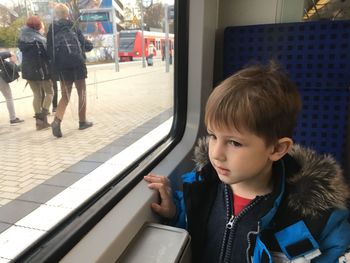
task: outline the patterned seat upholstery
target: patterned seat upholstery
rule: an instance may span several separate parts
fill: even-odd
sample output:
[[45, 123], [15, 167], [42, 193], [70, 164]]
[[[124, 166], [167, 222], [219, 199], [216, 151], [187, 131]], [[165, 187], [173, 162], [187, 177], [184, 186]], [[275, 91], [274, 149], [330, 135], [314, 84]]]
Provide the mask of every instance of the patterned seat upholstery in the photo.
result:
[[350, 21], [317, 21], [315, 22], [304, 22], [231, 27], [225, 28], [224, 39], [223, 69], [225, 78], [250, 63], [258, 62], [265, 63], [271, 59], [277, 60], [288, 72], [295, 83], [299, 87], [303, 102], [303, 106], [296, 129], [294, 139], [298, 143], [310, 147], [320, 153], [331, 153], [343, 166], [346, 159], [346, 140], [349, 109], [350, 63]]

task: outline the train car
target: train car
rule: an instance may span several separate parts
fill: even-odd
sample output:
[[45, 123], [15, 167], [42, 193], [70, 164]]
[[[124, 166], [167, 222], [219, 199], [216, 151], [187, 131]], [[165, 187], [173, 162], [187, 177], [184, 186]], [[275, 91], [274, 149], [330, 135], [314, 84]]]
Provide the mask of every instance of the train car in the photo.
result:
[[[31, 146], [29, 159], [33, 164], [36, 149], [53, 145], [52, 155], [60, 162], [50, 161], [53, 170], [75, 156], [75, 163], [27, 192], [15, 198], [15, 193], [5, 195], [3, 203], [13, 198], [14, 200], [0, 207], [0, 262], [192, 263], [192, 238], [186, 228], [174, 225], [174, 221], [159, 217], [152, 209], [152, 203], [159, 203], [161, 195], [150, 188], [143, 178], [150, 173], [164, 175], [170, 182], [173, 192], [183, 190], [182, 176], [195, 169], [194, 151], [199, 139], [209, 135], [204, 123], [205, 105], [209, 96], [215, 87], [231, 75], [251, 63], [267, 63], [271, 58], [279, 62], [298, 86], [303, 105], [292, 140], [330, 158], [331, 164], [338, 163], [335, 170], [346, 179], [338, 181], [337, 193], [345, 196], [341, 199], [342, 213], [339, 214], [343, 219], [348, 216], [345, 207], [348, 183], [350, 181], [350, 0], [174, 0], [174, 34], [169, 37], [169, 47], [173, 61], [169, 68], [162, 65], [142, 69], [141, 64], [126, 62], [141, 59], [141, 31], [120, 31], [119, 58], [126, 63], [120, 63], [120, 71], [113, 72], [113, 65], [99, 65], [88, 68], [88, 87], [94, 87], [100, 101], [94, 99], [90, 114], [97, 121], [92, 130], [76, 131], [74, 124], [69, 123], [69, 116], [63, 123], [66, 123], [63, 140], [49, 140], [49, 135], [32, 138], [28, 132], [26, 136], [8, 137], [1, 142], [5, 144], [15, 141], [16, 146], [4, 147], [5, 154], [0, 157], [4, 180], [11, 178], [1, 189], [12, 189], [15, 178], [26, 172], [21, 166], [18, 175], [15, 168], [6, 166], [7, 155], [11, 155], [5, 149], [21, 149], [21, 157], [26, 150], [22, 148], [39, 141], [40, 147]], [[329, 216], [306, 223], [302, 220], [296, 223], [302, 231], [284, 228], [277, 234], [272, 248], [284, 253], [268, 254], [271, 249], [263, 244], [264, 239], [255, 239], [250, 243], [250, 237], [260, 234], [260, 222], [241, 243], [247, 245], [247, 256], [219, 258], [210, 262], [319, 262], [320, 256], [336, 254], [331, 261], [323, 260], [321, 262], [350, 262], [350, 251], [339, 247], [340, 239], [347, 240], [350, 235], [349, 227], [339, 234], [341, 238], [331, 240], [335, 244], [324, 254], [325, 247], [320, 247], [314, 239], [328, 239], [324, 233], [313, 237], [305, 225], [315, 229], [329, 219]], [[164, 33], [144, 32], [146, 57], [151, 42], [156, 49], [157, 59], [162, 57], [162, 44], [165, 38]], [[329, 196], [322, 195], [322, 189], [312, 188], [314, 181], [308, 180], [300, 187], [303, 191], [301, 204], [310, 203], [310, 196], [317, 196], [326, 203]], [[234, 233], [230, 213], [216, 216], [217, 222], [226, 220], [224, 228]], [[40, 169], [35, 178], [29, 182], [41, 180], [46, 171]], [[44, 158], [35, 162], [34, 171], [43, 165]], [[320, 171], [320, 181], [328, 181], [324, 176], [328, 168]], [[260, 251], [253, 259], [250, 244]], [[145, 8], [152, 8], [152, 1], [141, 1]], [[37, 155], [49, 158], [51, 153], [49, 150]], [[289, 238], [287, 241], [278, 239], [286, 231]], [[266, 239], [272, 234], [265, 229]], [[220, 246], [226, 241], [223, 239], [216, 243]], [[203, 249], [210, 256], [210, 248]], [[320, 206], [320, 210], [327, 211], [328, 208]], [[244, 220], [244, 213], [237, 220]], [[272, 222], [271, 227], [280, 227]]]
[[[121, 61], [131, 61], [142, 58], [142, 30], [132, 30], [124, 31], [124, 30], [119, 33], [119, 50], [118, 54]], [[166, 35], [165, 33], [159, 32], [143, 31], [144, 41], [144, 54], [146, 58], [151, 54], [156, 58], [161, 58], [164, 60], [165, 51]], [[168, 37], [169, 45], [168, 43], [169, 51], [169, 56], [172, 57], [173, 52], [174, 34], [169, 34]]]

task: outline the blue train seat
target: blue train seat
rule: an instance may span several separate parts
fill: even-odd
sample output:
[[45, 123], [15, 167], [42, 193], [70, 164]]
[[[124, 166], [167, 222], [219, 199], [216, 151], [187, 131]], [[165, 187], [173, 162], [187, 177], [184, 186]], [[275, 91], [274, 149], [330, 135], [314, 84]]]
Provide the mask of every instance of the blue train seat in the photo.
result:
[[310, 147], [320, 153], [330, 153], [344, 166], [347, 157], [346, 144], [347, 126], [349, 110], [350, 62], [350, 20], [346, 21], [322, 21], [259, 25], [230, 27], [226, 28], [224, 34], [223, 65], [224, 79], [249, 63], [256, 62], [266, 63], [269, 59], [274, 59], [283, 65], [299, 88], [303, 102], [303, 106], [296, 129], [294, 139], [297, 143]]

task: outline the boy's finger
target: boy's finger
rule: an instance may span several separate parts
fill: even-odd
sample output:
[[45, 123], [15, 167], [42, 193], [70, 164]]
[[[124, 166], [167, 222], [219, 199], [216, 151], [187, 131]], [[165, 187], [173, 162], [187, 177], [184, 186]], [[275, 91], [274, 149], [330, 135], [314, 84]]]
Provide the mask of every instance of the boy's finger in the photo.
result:
[[154, 212], [159, 213], [161, 210], [161, 206], [160, 205], [156, 203], [152, 203], [151, 205], [153, 211], [154, 209]]
[[145, 177], [144, 175], [144, 180], [148, 181], [146, 182], [156, 183], [160, 183], [168, 185], [170, 184], [168, 178], [164, 176], [152, 176], [146, 175]]
[[152, 183], [148, 185], [149, 188], [154, 190], [158, 190], [161, 198], [162, 200], [171, 198], [171, 188], [169, 187], [164, 186], [164, 184], [158, 183]]
[[160, 188], [159, 189], [159, 195], [160, 193], [161, 200], [167, 200], [171, 198], [171, 189], [168, 187], [162, 187]]
[[164, 217], [170, 217], [169, 211], [160, 205], [156, 203], [152, 203], [151, 206], [152, 210], [156, 213]]
[[158, 178], [163, 176], [152, 173], [147, 174], [145, 177], [152, 178]]
[[145, 181], [153, 183], [154, 182], [159, 182], [161, 181], [157, 178], [156, 177], [144, 176], [144, 179]]
[[151, 183], [147, 186], [151, 189], [156, 190], [160, 190], [163, 186], [164, 188], [164, 184], [160, 183], [153, 182]]

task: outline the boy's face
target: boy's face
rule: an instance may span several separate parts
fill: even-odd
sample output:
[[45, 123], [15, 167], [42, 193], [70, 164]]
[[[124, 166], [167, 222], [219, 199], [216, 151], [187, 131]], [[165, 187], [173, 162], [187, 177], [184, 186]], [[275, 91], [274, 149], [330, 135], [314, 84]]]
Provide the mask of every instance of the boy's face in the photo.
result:
[[261, 187], [266, 187], [270, 180], [272, 172], [272, 161], [270, 158], [274, 150], [274, 146], [267, 146], [263, 139], [250, 132], [242, 130], [239, 132], [235, 129], [226, 130], [224, 129], [218, 129], [215, 127], [208, 127], [209, 139], [209, 156], [211, 163], [215, 169], [221, 181], [229, 185], [233, 188], [237, 185], [246, 191], [259, 192]]

